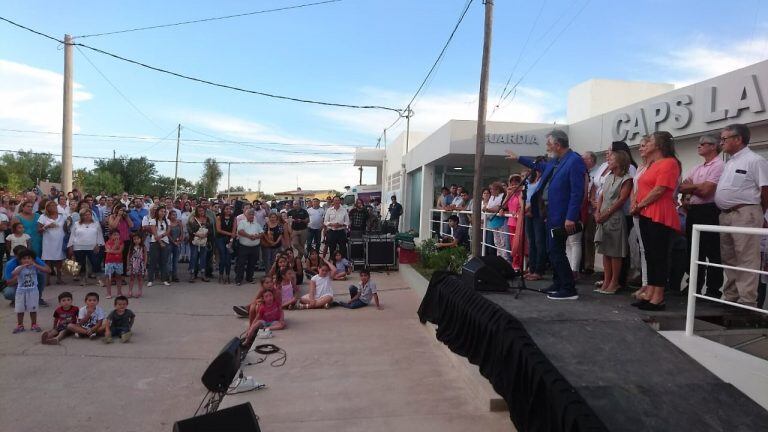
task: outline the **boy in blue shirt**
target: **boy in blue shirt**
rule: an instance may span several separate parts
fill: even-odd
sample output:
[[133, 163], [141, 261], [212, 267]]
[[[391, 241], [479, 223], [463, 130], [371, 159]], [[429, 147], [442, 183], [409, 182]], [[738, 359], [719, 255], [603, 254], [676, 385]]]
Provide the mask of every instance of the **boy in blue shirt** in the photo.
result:
[[[5, 280], [6, 286], [2, 293], [7, 300], [11, 300], [11, 307], [14, 307], [17, 281], [13, 274], [13, 270], [19, 266], [18, 255], [22, 250], [26, 250], [26, 247], [21, 245], [14, 248], [13, 250], [15, 257], [8, 260], [5, 266], [3, 274], [3, 279]], [[46, 278], [44, 273], [39, 273], [38, 276], [39, 306], [48, 308], [49, 304], [42, 299], [42, 293], [46, 284]], [[35, 258], [34, 261], [38, 264], [45, 266], [45, 262], [39, 258]]]
[[37, 310], [39, 305], [38, 276], [41, 273], [47, 273], [51, 271], [46, 265], [35, 262], [35, 253], [29, 249], [25, 249], [15, 256], [20, 264], [13, 270], [12, 275], [17, 281], [17, 287], [15, 295], [15, 311], [17, 314], [17, 325], [13, 332], [15, 334], [25, 331], [23, 323], [24, 313], [29, 312], [31, 321], [31, 330], [37, 332], [43, 332], [37, 323]]

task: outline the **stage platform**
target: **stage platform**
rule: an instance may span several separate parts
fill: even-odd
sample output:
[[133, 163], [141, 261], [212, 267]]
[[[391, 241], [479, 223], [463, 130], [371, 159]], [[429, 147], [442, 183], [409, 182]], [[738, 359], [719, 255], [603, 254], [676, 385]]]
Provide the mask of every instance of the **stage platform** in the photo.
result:
[[[538, 293], [524, 290], [516, 300], [513, 293], [478, 293], [463, 285], [459, 277], [442, 274], [433, 278], [419, 312], [422, 321], [430, 321], [438, 325], [437, 337], [454, 351], [476, 364], [509, 406], [511, 418], [519, 430], [560, 431], [608, 430], [613, 431], [768, 431], [768, 412], [732, 385], [724, 382], [653, 329], [663, 325], [677, 326], [685, 314], [684, 297], [672, 297], [667, 300], [668, 310], [663, 312], [644, 312], [631, 307], [628, 295], [606, 296], [592, 293], [586, 285], [581, 285], [579, 301], [553, 301]], [[722, 317], [724, 313], [736, 313], [699, 301], [698, 318]], [[548, 283], [542, 281], [528, 286], [537, 289], [546, 287]]]

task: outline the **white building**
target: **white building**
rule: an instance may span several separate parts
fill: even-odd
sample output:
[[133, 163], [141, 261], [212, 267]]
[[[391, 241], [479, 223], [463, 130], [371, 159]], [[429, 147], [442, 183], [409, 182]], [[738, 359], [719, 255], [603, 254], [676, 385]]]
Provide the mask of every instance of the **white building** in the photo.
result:
[[[568, 125], [534, 123], [488, 122], [483, 175], [483, 186], [521, 170], [521, 166], [503, 159], [507, 148], [521, 155], [528, 156], [544, 155], [545, 134], [555, 127], [565, 130], [569, 136], [571, 148], [578, 152], [592, 151], [602, 155], [613, 141], [625, 140], [635, 153], [640, 137], [658, 130], [668, 130], [676, 139], [677, 151], [685, 173], [701, 161], [696, 152], [697, 140], [703, 133], [718, 132], [729, 123], [743, 123], [750, 127], [752, 134], [750, 149], [768, 156], [768, 112], [765, 105], [768, 98], [768, 60], [759, 63], [701, 82], [674, 90], [672, 85], [608, 80], [590, 80], [571, 88], [568, 98]], [[428, 236], [430, 225], [429, 209], [433, 207], [441, 186], [454, 184], [472, 187], [476, 126], [476, 121], [452, 120], [429, 135], [413, 132], [406, 138], [404, 132], [384, 149], [379, 149], [374, 157], [368, 149], [363, 150], [355, 165], [376, 166], [382, 169], [384, 199], [396, 194], [405, 207], [401, 229], [415, 229], [424, 237]]]

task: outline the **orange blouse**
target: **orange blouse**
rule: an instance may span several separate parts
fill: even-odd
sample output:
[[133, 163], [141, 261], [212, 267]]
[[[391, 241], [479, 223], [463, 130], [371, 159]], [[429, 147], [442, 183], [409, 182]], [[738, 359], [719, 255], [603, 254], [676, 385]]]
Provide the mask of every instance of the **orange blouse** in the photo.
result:
[[680, 168], [675, 158], [670, 157], [661, 159], [656, 161], [648, 167], [638, 181], [637, 186], [636, 203], [641, 203], [651, 191], [653, 189], [658, 186], [663, 186], [665, 189], [664, 193], [655, 201], [641, 210], [640, 215], [649, 218], [655, 222], [665, 225], [679, 232], [682, 230], [673, 195], [677, 188], [680, 175]]

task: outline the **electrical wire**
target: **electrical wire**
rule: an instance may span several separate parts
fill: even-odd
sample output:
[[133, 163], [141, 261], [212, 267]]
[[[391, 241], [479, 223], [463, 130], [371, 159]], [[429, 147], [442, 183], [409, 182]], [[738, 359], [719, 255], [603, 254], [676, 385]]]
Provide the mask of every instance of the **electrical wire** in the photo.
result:
[[[150, 65], [81, 43], [72, 43], [73, 46], [79, 46], [110, 57], [145, 68], [187, 80], [212, 86], [250, 94], [262, 96], [275, 99], [301, 103], [344, 108], [368, 110], [384, 110], [401, 113], [399, 109], [378, 105], [360, 105], [339, 103], [287, 96], [247, 89], [232, 85], [224, 84], [191, 76]], [[55, 41], [64, 45], [64, 41], [58, 39], [17, 23], [4, 17], [0, 16], [0, 20], [33, 33]]]
[[228, 19], [247, 16], [296, 9], [325, 4], [339, 2], [343, 0], [328, 0], [317, 2], [264, 10], [217, 17], [185, 21], [167, 24], [127, 29], [115, 31], [75, 36], [75, 38], [81, 38], [79, 39], [94, 37], [119, 34], [154, 29], [164, 28], [184, 25], [205, 22]]
[[163, 129], [159, 125], [142, 111], [103, 73], [80, 48], [81, 47], [76, 47], [78, 51], [96, 71], [117, 93], [138, 113], [158, 129]]
[[[295, 151], [282, 149], [276, 149], [268, 147], [264, 147], [264, 145], [270, 145], [270, 143], [262, 143], [258, 144], [254, 143], [236, 142], [232, 142], [203, 132], [197, 131], [187, 127], [184, 128], [187, 130], [216, 140], [213, 142], [224, 143], [230, 143], [239, 145], [244, 147], [255, 148], [266, 151], [295, 154], [305, 154], [328, 155], [352, 155], [352, 151], [344, 152], [340, 151], [334, 152], [325, 151], [319, 152], [300, 150]], [[272, 144], [276, 146], [280, 144]]]

